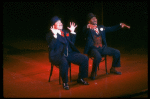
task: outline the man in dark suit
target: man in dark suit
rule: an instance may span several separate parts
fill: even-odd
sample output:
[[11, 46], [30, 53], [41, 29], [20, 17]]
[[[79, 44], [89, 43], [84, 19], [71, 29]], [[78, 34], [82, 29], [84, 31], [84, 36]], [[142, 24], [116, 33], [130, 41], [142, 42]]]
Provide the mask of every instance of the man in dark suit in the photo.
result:
[[120, 51], [116, 49], [109, 47], [107, 47], [106, 39], [105, 35], [107, 35], [104, 33], [111, 32], [112, 32], [120, 29], [124, 27], [130, 28], [130, 26], [125, 25], [127, 24], [121, 23], [120, 24], [110, 27], [106, 27], [102, 25], [97, 25], [97, 20], [96, 16], [92, 13], [89, 13], [87, 17], [88, 22], [87, 27], [86, 25], [83, 29], [83, 31], [86, 36], [86, 43], [84, 51], [84, 54], [88, 54], [87, 55], [94, 58], [93, 63], [91, 75], [91, 79], [94, 80], [95, 78], [95, 74], [97, 70], [97, 66], [98, 67], [100, 62], [102, 58], [102, 55], [108, 55], [113, 56], [113, 60], [111, 70], [110, 68], [110, 73], [119, 74], [120, 76], [121, 72], [119, 72], [114, 68], [116, 67], [120, 67]]
[[69, 32], [63, 29], [63, 25], [61, 21], [61, 19], [56, 16], [54, 16], [51, 20], [51, 26], [50, 31], [51, 32], [47, 33], [46, 38], [49, 48], [49, 58], [50, 62], [57, 66], [59, 66], [60, 70], [60, 74], [62, 78], [63, 84], [63, 88], [67, 90], [69, 89], [68, 82], [68, 70], [69, 64], [67, 63], [73, 63], [79, 65], [79, 73], [78, 77], [77, 82], [86, 85], [90, 84], [84, 80], [83, 78], [87, 78], [88, 76], [88, 57], [83, 54], [81, 54], [75, 46], [74, 44], [76, 36], [76, 33], [74, 32], [76, 27], [74, 22], [70, 23], [70, 27], [66, 27], [71, 31]]

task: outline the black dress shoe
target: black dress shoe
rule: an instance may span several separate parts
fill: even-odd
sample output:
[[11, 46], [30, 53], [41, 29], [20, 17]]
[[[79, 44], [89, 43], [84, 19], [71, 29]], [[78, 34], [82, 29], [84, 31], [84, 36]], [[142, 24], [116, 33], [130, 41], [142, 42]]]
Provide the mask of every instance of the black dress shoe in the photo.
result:
[[69, 88], [68, 83], [63, 83], [63, 87], [65, 90], [69, 90]]
[[82, 83], [84, 85], [88, 85], [90, 84], [82, 79], [78, 79], [77, 81], [78, 83]]
[[110, 69], [110, 73], [117, 74], [117, 75], [121, 75], [122, 73], [117, 71], [113, 69]]

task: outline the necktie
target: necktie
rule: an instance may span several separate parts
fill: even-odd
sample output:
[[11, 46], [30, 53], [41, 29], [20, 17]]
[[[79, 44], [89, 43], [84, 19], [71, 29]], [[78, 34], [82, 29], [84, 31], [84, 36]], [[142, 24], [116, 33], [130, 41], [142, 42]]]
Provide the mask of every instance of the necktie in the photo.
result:
[[97, 26], [97, 25], [88, 24], [88, 28], [93, 29], [98, 35], [99, 32]]
[[96, 28], [94, 29], [97, 34], [99, 33], [98, 28]]

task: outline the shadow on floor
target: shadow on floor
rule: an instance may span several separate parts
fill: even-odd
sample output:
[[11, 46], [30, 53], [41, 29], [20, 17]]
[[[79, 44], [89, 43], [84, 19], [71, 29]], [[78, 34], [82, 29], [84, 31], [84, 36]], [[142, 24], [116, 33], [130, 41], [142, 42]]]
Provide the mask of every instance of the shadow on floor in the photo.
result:
[[41, 49], [37, 50], [27, 49], [19, 49], [9, 45], [4, 45], [3, 48], [3, 53], [5, 54], [12, 55], [16, 54], [15, 55], [21, 54], [32, 53], [42, 52], [47, 50]]

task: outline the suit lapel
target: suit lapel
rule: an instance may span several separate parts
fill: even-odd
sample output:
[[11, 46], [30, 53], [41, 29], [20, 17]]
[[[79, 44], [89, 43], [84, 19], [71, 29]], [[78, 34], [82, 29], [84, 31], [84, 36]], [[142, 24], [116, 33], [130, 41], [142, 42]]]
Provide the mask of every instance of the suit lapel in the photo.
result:
[[65, 43], [66, 43], [65, 38], [58, 34], [57, 33], [57, 38], [60, 42]]
[[94, 30], [90, 30], [93, 32], [91, 33], [93, 40], [94, 38], [94, 36], [96, 32]]
[[67, 36], [68, 34], [67, 35], [65, 31], [64, 34], [65, 37], [63, 37], [59, 34], [57, 34], [57, 39], [62, 43], [66, 44], [68, 40], [69, 44], [70, 42], [72, 46], [73, 44], [74, 46], [73, 42], [71, 42], [69, 38], [70, 38], [70, 33], [69, 36]]

